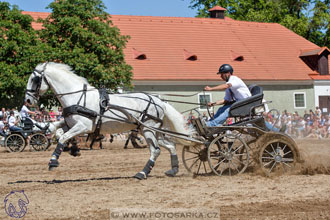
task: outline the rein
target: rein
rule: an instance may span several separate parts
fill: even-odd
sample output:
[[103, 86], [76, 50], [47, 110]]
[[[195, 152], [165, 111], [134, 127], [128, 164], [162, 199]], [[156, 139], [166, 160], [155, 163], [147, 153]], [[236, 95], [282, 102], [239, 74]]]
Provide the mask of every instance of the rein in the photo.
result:
[[185, 95], [171, 94], [163, 94], [151, 93], [151, 95], [157, 96], [161, 95], [166, 96], [170, 96], [185, 97], [191, 97], [196, 95], [200, 93], [198, 92], [196, 93], [194, 93], [189, 95]]
[[206, 105], [207, 107], [207, 104], [199, 103], [190, 102], [180, 101], [170, 100], [164, 99], [160, 99], [163, 101], [169, 102], [180, 103], [187, 104], [196, 105], [200, 105], [205, 106]]

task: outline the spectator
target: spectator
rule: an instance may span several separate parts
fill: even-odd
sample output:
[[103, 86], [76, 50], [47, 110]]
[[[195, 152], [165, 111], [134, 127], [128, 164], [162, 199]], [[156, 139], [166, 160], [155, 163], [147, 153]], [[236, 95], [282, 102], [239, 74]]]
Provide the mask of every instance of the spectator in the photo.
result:
[[210, 120], [209, 119], [209, 117], [208, 117], [206, 112], [203, 112], [203, 114], [202, 118], [206, 121]]
[[43, 117], [43, 121], [49, 121], [50, 119], [49, 118], [49, 114], [47, 110], [43, 107], [44, 108], [41, 108], [42, 113]]
[[4, 126], [3, 116], [4, 115], [0, 114], [0, 136], [4, 136], [5, 138], [6, 135], [4, 131], [5, 125]]
[[55, 120], [56, 122], [55, 112], [51, 109], [49, 112], [50, 121], [54, 122]]
[[296, 135], [298, 138], [302, 138], [304, 136], [305, 126], [305, 122], [302, 117], [299, 117], [298, 121], [297, 121], [295, 129]]
[[6, 121], [6, 120], [8, 116], [6, 111], [5, 108], [2, 108], [0, 112], [0, 116], [2, 117], [2, 121]]
[[315, 115], [320, 118], [321, 118], [322, 114], [322, 113], [321, 109], [317, 106], [316, 105]]
[[306, 109], [304, 112], [304, 116], [303, 116], [305, 121], [307, 121], [307, 118], [310, 118], [310, 115], [307, 111]]
[[62, 107], [60, 106], [59, 106], [57, 111], [56, 114], [56, 118], [58, 121], [63, 119], [62, 111]]

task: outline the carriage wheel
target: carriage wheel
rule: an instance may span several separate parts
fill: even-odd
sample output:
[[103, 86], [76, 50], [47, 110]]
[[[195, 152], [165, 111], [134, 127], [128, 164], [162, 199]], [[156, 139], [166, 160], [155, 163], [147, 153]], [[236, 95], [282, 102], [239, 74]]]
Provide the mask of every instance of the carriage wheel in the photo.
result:
[[298, 160], [298, 149], [295, 142], [289, 137], [283, 134], [273, 132], [269, 132], [261, 136], [257, 141], [257, 145], [260, 149], [259, 156], [259, 161], [261, 168], [266, 175], [269, 176], [282, 174], [291, 170], [295, 167], [296, 163]]
[[21, 152], [25, 149], [26, 143], [25, 139], [22, 135], [18, 134], [12, 134], [8, 136], [7, 137], [5, 140], [5, 146], [8, 152]]
[[242, 138], [235, 135], [229, 134], [224, 134], [215, 138], [211, 143], [208, 148], [208, 159], [209, 165], [212, 170], [216, 175], [220, 176], [225, 175], [230, 175], [228, 176], [239, 174], [245, 171], [249, 164], [249, 153], [247, 144], [243, 140]]
[[136, 141], [131, 141], [132, 144], [134, 148], [146, 148], [147, 146], [147, 144], [145, 139], [143, 135], [138, 134], [137, 137], [139, 137], [134, 140]]
[[30, 140], [29, 144], [31, 148], [35, 151], [42, 151], [46, 150], [49, 146], [50, 143], [48, 139], [45, 135], [40, 133], [37, 133], [30, 136]]
[[201, 144], [202, 145], [184, 146], [182, 154], [182, 158], [184, 166], [187, 170], [189, 172], [194, 174], [195, 175], [208, 175], [212, 174], [212, 171], [208, 165], [207, 160], [207, 148], [206, 146]]

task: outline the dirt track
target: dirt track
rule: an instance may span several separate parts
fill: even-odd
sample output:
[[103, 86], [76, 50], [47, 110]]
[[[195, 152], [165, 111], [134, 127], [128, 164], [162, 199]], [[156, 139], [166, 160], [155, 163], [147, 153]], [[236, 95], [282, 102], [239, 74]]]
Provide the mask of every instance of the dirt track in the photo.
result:
[[[57, 170], [50, 172], [46, 169], [52, 150], [44, 152], [31, 152], [27, 149], [21, 153], [6, 153], [4, 148], [0, 148], [0, 170], [1, 174], [0, 185], [0, 219], [11, 219], [5, 212], [3, 199], [13, 190], [23, 190], [29, 200], [28, 209], [24, 219], [109, 219], [110, 211], [122, 208], [136, 209], [142, 211], [157, 209], [165, 211], [175, 208], [179, 210], [190, 210], [220, 212], [221, 219], [330, 219], [330, 177], [329, 173], [330, 163], [330, 140], [297, 140], [298, 145], [304, 152], [306, 163], [296, 174], [278, 176], [271, 179], [251, 173], [230, 177], [191, 177], [180, 163], [179, 176], [174, 178], [165, 177], [163, 173], [170, 168], [170, 157], [167, 151], [163, 150], [161, 155], [158, 159], [149, 179], [141, 181], [131, 178], [136, 172], [141, 170], [149, 158], [148, 149], [134, 149], [122, 150], [123, 141], [119, 141], [115, 144], [106, 144], [104, 150], [82, 151], [82, 157], [74, 158], [64, 152], [60, 159], [60, 166]], [[181, 146], [178, 150], [181, 163]], [[179, 219], [190, 219], [186, 216]], [[220, 219], [218, 218], [207, 218], [203, 219]]]

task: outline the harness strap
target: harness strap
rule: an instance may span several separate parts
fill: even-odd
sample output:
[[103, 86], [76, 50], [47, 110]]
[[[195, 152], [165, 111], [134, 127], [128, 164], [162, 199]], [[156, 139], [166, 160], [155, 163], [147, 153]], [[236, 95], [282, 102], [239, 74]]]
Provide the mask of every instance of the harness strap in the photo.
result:
[[[100, 131], [102, 123], [102, 118], [104, 114], [109, 103], [109, 97], [107, 92], [106, 89], [102, 88], [100, 88], [99, 91], [99, 96], [100, 102], [99, 100], [100, 112], [100, 116], [96, 126], [95, 130], [93, 134], [93, 138], [92, 141], [96, 141], [94, 140], [100, 135]], [[85, 98], [86, 100], [86, 95]]]
[[86, 105], [86, 94], [87, 88], [87, 84], [84, 84], [83, 86], [84, 100], [84, 108]]
[[77, 114], [88, 118], [94, 119], [98, 116], [97, 112], [96, 112], [85, 107], [81, 106], [77, 104], [78, 105], [75, 105], [69, 106], [63, 109], [63, 114], [64, 118], [65, 118], [73, 114]]
[[77, 103], [77, 105], [79, 105], [82, 98], [83, 96], [84, 98], [84, 108], [86, 105], [86, 98], [87, 84], [83, 84], [83, 87], [82, 94], [79, 99]]
[[[152, 97], [148, 94], [144, 94], [149, 98], [148, 104], [145, 110], [142, 112], [141, 113], [140, 118], [142, 115], [141, 122], [145, 123], [144, 122], [151, 119], [152, 120], [157, 121], [161, 123], [162, 126], [163, 122], [160, 118], [159, 120], [159, 112], [157, 108], [156, 104]], [[151, 104], [154, 104], [157, 114], [157, 117], [154, 116], [149, 114], [148, 113], [149, 108]], [[137, 127], [138, 130], [140, 128], [142, 124], [140, 122]]]

